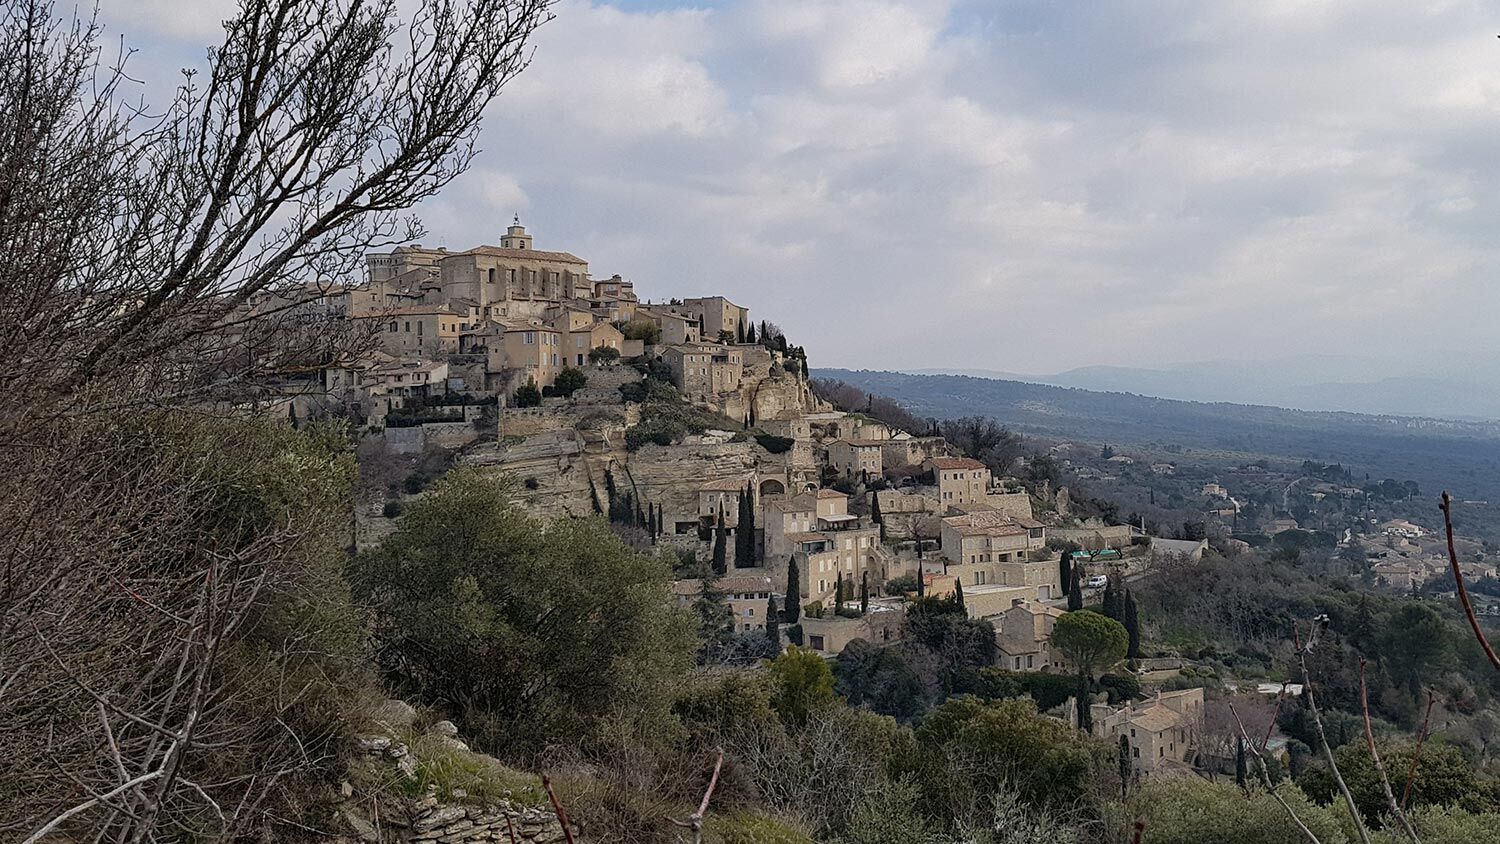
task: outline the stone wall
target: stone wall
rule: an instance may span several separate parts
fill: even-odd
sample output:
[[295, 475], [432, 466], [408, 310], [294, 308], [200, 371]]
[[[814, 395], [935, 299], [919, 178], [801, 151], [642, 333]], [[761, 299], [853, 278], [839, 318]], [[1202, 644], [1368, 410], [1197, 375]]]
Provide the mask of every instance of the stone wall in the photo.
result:
[[334, 824], [342, 833], [317, 838], [341, 844], [457, 844], [471, 842], [505, 842], [509, 844], [554, 844], [567, 840], [561, 823], [552, 811], [518, 802], [511, 787], [495, 792], [504, 796], [476, 800], [461, 788], [452, 787], [440, 797], [437, 784], [429, 781], [421, 798], [407, 798], [389, 785], [404, 781], [422, 786], [422, 763], [438, 759], [466, 770], [486, 770], [506, 783], [514, 781], [526, 791], [536, 791], [524, 783], [532, 777], [507, 768], [492, 756], [476, 753], [457, 737], [457, 728], [449, 721], [436, 722], [421, 735], [415, 730], [416, 710], [397, 699], [379, 703], [373, 718], [376, 732], [355, 736], [354, 744], [365, 760], [350, 770], [365, 772], [344, 782]]

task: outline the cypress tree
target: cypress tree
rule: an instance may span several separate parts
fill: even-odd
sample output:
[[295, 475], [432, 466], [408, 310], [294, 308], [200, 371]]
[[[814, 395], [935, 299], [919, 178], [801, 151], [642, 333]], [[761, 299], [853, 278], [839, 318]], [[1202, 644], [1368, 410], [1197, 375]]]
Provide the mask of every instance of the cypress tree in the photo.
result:
[[955, 580], [955, 587], [954, 596], [956, 607], [967, 615], [961, 580]]
[[1067, 591], [1070, 587], [1071, 567], [1071, 554], [1066, 550], [1062, 550], [1060, 554], [1059, 563], [1059, 575], [1058, 586], [1059, 590]]
[[1124, 618], [1122, 622], [1126, 628], [1128, 635], [1128, 646], [1127, 657], [1133, 660], [1140, 659], [1140, 634], [1137, 605], [1132, 593], [1126, 590], [1123, 603], [1123, 612]]
[[746, 338], [745, 327], [742, 321], [741, 323], [737, 323], [736, 332], [736, 341], [742, 344], [746, 342]]
[[726, 572], [726, 531], [722, 511], [718, 513], [714, 539], [711, 568], [714, 576], [723, 576]]
[[1080, 672], [1078, 679], [1078, 684], [1076, 697], [1077, 701], [1077, 716], [1080, 730], [1087, 734], [1092, 732], [1091, 695], [1090, 681], [1086, 673]]
[[748, 525], [746, 532], [746, 540], [747, 556], [751, 566], [756, 565], [759, 561], [756, 539], [756, 531], [757, 525], [756, 516], [754, 482], [747, 483], [746, 507], [746, 518]]
[[920, 553], [919, 556], [919, 563], [916, 574], [917, 582], [917, 596], [919, 600], [925, 597], [925, 577], [923, 569], [920, 563]]
[[1246, 788], [1247, 762], [1246, 757], [1246, 753], [1243, 736], [1236, 736], [1235, 777], [1236, 785], [1243, 789]]
[[800, 591], [799, 572], [796, 560], [792, 558], [788, 563], [787, 583], [785, 596], [786, 604], [783, 617], [787, 625], [796, 625], [800, 619]]
[[868, 571], [862, 572], [860, 591], [860, 611], [862, 616], [868, 612], [869, 598]]
[[843, 574], [841, 570], [836, 577], [834, 604], [835, 615], [838, 609], [842, 606], [844, 593], [844, 587]]
[[635, 526], [640, 527], [644, 529], [648, 529], [648, 521], [645, 513], [641, 506], [639, 501], [635, 499], [634, 493], [631, 498], [634, 502], [634, 522]]
[[745, 331], [744, 342], [750, 344], [756, 343], [757, 341], [754, 324], [752, 323]]
[[879, 527], [879, 538], [882, 542], [886, 540], [886, 530], [883, 519], [883, 515], [880, 508], [878, 492], [871, 492], [871, 504], [870, 515], [872, 522]]
[[766, 614], [766, 633], [771, 645], [773, 655], [779, 655], [781, 651], [780, 630], [780, 614], [774, 593], [771, 593], [768, 599]]
[[1123, 613], [1119, 591], [1116, 587], [1116, 582], [1114, 576], [1107, 579], [1102, 601], [1102, 611], [1105, 616], [1112, 618], [1123, 623]]
[[1071, 569], [1067, 602], [1068, 611], [1075, 611], [1083, 608], [1082, 582], [1080, 567], [1076, 565]]
[[599, 515], [604, 513], [598, 493], [597, 487], [594, 483], [592, 477], [589, 477], [589, 484], [592, 508], [595, 515]]
[[1120, 738], [1118, 760], [1118, 766], [1121, 783], [1121, 792], [1122, 800], [1128, 799], [1128, 788], [1132, 777], [1131, 748], [1127, 734], [1122, 732]]

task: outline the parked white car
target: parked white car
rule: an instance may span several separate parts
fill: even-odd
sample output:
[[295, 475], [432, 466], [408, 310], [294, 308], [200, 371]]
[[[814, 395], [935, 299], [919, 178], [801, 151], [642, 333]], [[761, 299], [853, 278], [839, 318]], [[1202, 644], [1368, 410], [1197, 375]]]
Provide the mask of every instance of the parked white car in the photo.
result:
[[1090, 576], [1085, 583], [1088, 588], [1101, 588], [1107, 585], [1107, 576], [1102, 574]]

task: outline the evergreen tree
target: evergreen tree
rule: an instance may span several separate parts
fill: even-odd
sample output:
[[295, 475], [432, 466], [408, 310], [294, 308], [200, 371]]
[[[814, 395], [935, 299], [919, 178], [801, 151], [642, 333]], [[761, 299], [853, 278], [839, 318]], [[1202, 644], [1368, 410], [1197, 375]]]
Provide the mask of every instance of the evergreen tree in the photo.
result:
[[1131, 746], [1127, 735], [1123, 731], [1120, 736], [1118, 759], [1118, 770], [1121, 783], [1121, 800], [1128, 799], [1128, 792], [1133, 770], [1131, 758]]
[[1075, 564], [1072, 569], [1070, 575], [1067, 600], [1068, 611], [1075, 611], [1083, 609], [1083, 601], [1081, 568]]
[[592, 477], [589, 477], [589, 483], [591, 499], [591, 503], [594, 514], [599, 515], [604, 514], [604, 508], [602, 507], [597, 488], [593, 481]]
[[766, 612], [766, 633], [771, 646], [773, 655], [779, 655], [781, 651], [780, 625], [781, 615], [774, 593], [769, 596]]
[[753, 323], [745, 330], [744, 343], [753, 344], [757, 342], [754, 323]]
[[1072, 566], [1070, 552], [1066, 550], [1062, 550], [1059, 559], [1059, 590], [1066, 590], [1070, 589], [1070, 582]]
[[634, 509], [635, 525], [649, 531], [649, 523], [646, 515], [639, 502], [636, 500]]
[[1235, 775], [1235, 779], [1236, 785], [1243, 789], [1247, 787], [1247, 770], [1246, 749], [1244, 743], [1243, 736], [1236, 736]]
[[785, 597], [786, 604], [783, 616], [786, 624], [790, 626], [798, 624], [800, 617], [800, 589], [799, 572], [796, 560], [792, 558], [788, 564], [787, 582]]
[[1362, 592], [1356, 609], [1355, 616], [1349, 632], [1349, 638], [1355, 645], [1363, 650], [1367, 647], [1375, 631], [1375, 626], [1372, 612], [1369, 603], [1368, 594]]
[[1127, 658], [1134, 660], [1141, 658], [1140, 647], [1140, 634], [1137, 605], [1132, 593], [1126, 590], [1123, 605], [1123, 612], [1124, 618], [1122, 622], [1126, 628], [1128, 636]]
[[1092, 730], [1091, 695], [1091, 684], [1088, 675], [1080, 671], [1078, 678], [1078, 684], [1076, 692], [1077, 706], [1078, 729], [1088, 735]]
[[870, 515], [871, 521], [879, 527], [879, 537], [882, 542], [886, 540], [886, 530], [883, 519], [883, 515], [880, 508], [878, 492], [871, 492], [871, 504]]
[[747, 564], [747, 556], [745, 552], [746, 518], [746, 500], [742, 489], [737, 499], [737, 525], [734, 538], [733, 564], [735, 568], [744, 568]]
[[955, 585], [954, 598], [956, 607], [967, 615], [964, 599], [961, 580], [955, 580]]
[[919, 601], [925, 597], [925, 578], [923, 569], [920, 560], [920, 552], [919, 555], [919, 563], [916, 574], [917, 586], [917, 596]]
[[840, 571], [836, 578], [834, 598], [834, 607], [835, 613], [842, 605], [844, 597], [844, 583], [842, 570]]
[[1116, 578], [1112, 576], [1108, 578], [1102, 600], [1102, 613], [1107, 616], [1123, 623], [1123, 612], [1120, 591], [1116, 585]]
[[860, 591], [860, 611], [862, 615], [868, 614], [869, 596], [868, 571], [862, 572]]
[[614, 512], [617, 490], [612, 472], [608, 469], [605, 469], [604, 476], [607, 501], [610, 511]]
[[717, 522], [715, 528], [711, 567], [714, 576], [723, 576], [726, 572], [726, 530], [722, 511], [717, 514]]

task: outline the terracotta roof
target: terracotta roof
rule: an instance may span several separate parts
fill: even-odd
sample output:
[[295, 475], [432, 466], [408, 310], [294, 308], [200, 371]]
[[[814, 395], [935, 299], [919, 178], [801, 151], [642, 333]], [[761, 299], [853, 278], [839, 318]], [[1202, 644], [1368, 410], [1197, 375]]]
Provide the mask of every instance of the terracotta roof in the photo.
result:
[[713, 585], [717, 591], [728, 593], [751, 592], [769, 592], [773, 591], [771, 578], [762, 576], [726, 576], [718, 579]]
[[1043, 523], [1031, 518], [1010, 515], [1001, 511], [982, 511], [944, 518], [943, 523], [953, 528], [963, 535], [1011, 535], [1031, 529], [1044, 527]]
[[556, 252], [525, 249], [511, 249], [485, 245], [473, 248], [453, 255], [483, 255], [488, 256], [582, 264], [588, 264], [585, 260], [566, 252]]
[[932, 458], [928, 461], [935, 468], [942, 470], [984, 469], [988, 468], [981, 462], [971, 458]]
[[1154, 733], [1159, 733], [1181, 725], [1182, 715], [1163, 705], [1152, 705], [1145, 709], [1134, 712], [1126, 719], [1129, 723], [1138, 728]]
[[835, 490], [826, 488], [820, 489], [816, 493], [816, 498], [821, 500], [832, 499], [847, 499], [848, 496]]
[[422, 306], [410, 306], [388, 309], [377, 310], [366, 313], [354, 315], [354, 318], [371, 318], [376, 319], [407, 315], [447, 315], [456, 316], [461, 315], [446, 305], [426, 305]]
[[831, 541], [830, 538], [821, 533], [813, 532], [803, 532], [787, 534], [786, 537], [789, 541], [795, 542], [818, 541]]

